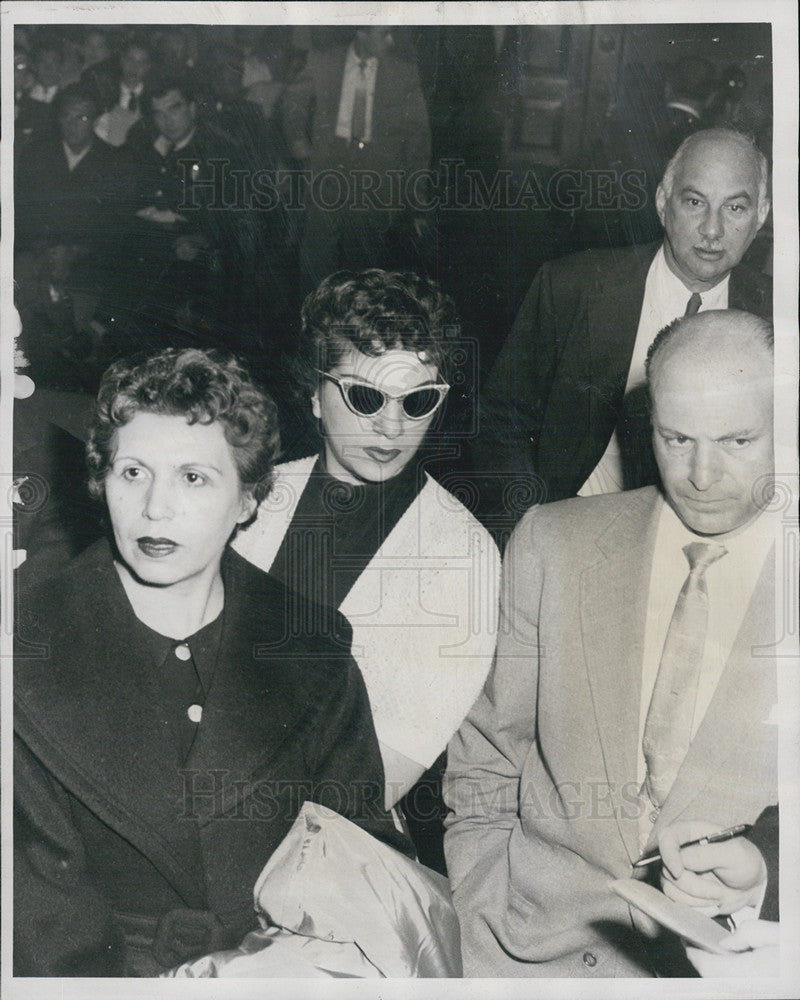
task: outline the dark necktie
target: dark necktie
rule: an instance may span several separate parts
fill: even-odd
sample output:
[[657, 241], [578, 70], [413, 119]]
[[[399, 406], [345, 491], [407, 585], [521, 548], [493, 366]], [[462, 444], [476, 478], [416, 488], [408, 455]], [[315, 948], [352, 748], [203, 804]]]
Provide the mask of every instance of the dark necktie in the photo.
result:
[[702, 303], [702, 299], [700, 294], [696, 292], [693, 292], [688, 301], [684, 316], [689, 317], [695, 315], [699, 310]]
[[351, 136], [353, 141], [363, 141], [366, 132], [367, 100], [366, 61], [360, 59], [358, 75], [355, 88], [351, 124]]
[[665, 641], [659, 668], [646, 719], [642, 746], [647, 767], [645, 788], [652, 804], [659, 810], [668, 795], [691, 742], [692, 726], [708, 622], [708, 596], [705, 573], [709, 566], [726, 554], [725, 546], [712, 543], [694, 542], [682, 547], [691, 568], [677, 599]]
[[138, 113], [139, 102], [138, 95], [132, 92], [130, 92], [128, 100], [127, 109], [132, 113]]

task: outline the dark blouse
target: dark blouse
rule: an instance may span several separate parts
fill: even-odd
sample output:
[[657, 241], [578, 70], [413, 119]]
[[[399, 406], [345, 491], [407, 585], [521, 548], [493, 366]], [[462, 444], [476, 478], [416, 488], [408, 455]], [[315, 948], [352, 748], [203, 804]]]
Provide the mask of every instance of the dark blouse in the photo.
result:
[[156, 632], [137, 619], [133, 629], [139, 634], [139, 645], [150, 654], [160, 682], [161, 703], [158, 708], [163, 726], [173, 732], [179, 764], [184, 763], [191, 749], [202, 715], [202, 711], [213, 677], [222, 633], [223, 611], [214, 620], [183, 640], [176, 640]]
[[386, 482], [355, 485], [336, 479], [324, 470], [322, 460], [318, 458], [269, 572], [274, 577], [305, 598], [327, 607], [339, 608], [356, 581], [422, 488], [424, 478], [416, 463], [412, 461], [396, 476]]

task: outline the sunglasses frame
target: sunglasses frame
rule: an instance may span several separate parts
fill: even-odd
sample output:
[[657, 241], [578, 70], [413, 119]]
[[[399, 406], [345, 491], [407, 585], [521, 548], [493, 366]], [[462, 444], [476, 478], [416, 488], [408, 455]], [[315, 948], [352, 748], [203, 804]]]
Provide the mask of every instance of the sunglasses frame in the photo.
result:
[[[424, 420], [434, 415], [441, 406], [451, 386], [445, 383], [440, 383], [425, 385], [420, 385], [399, 394], [391, 394], [368, 381], [351, 376], [337, 376], [319, 369], [315, 369], [318, 374], [336, 384], [344, 402], [350, 412], [357, 416], [367, 419], [371, 419], [381, 414], [385, 409], [389, 400], [403, 403], [407, 397], [416, 392], [430, 390], [437, 392], [439, 397], [434, 407], [423, 415], [417, 416], [409, 415], [403, 405], [403, 415], [405, 419], [412, 421]], [[372, 413], [367, 414], [358, 410], [353, 406], [348, 397], [348, 391], [353, 386], [361, 386], [379, 393], [383, 396], [383, 401], [377, 410]]]

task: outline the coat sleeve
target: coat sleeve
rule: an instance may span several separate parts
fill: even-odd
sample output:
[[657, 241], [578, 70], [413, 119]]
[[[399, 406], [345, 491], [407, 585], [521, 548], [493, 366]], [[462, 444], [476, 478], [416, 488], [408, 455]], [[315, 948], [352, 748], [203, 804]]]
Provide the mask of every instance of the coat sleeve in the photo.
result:
[[21, 976], [117, 976], [122, 975], [124, 950], [121, 933], [115, 925], [109, 905], [92, 883], [81, 839], [72, 821], [68, 796], [23, 742], [15, 736], [14, 764], [14, 975]]
[[765, 809], [759, 816], [747, 837], [759, 850], [764, 858], [767, 869], [767, 888], [759, 915], [761, 919], [775, 921], [779, 919], [779, 807], [775, 805]]
[[364, 681], [354, 660], [348, 655], [335, 677], [328, 696], [322, 704], [306, 750], [313, 777], [313, 799], [342, 815], [389, 845], [412, 857], [415, 853], [409, 839], [396, 829], [393, 819], [384, 807], [384, 773]]
[[[445, 803], [451, 811], [446, 821], [445, 852], [455, 907], [461, 924], [465, 972], [485, 944], [487, 928], [493, 921], [502, 923], [507, 909], [507, 890], [510, 882], [508, 845], [517, 822], [520, 805], [520, 775], [536, 738], [535, 723], [539, 659], [536, 583], [529, 571], [532, 557], [520, 540], [532, 518], [527, 518], [511, 538], [504, 563], [500, 620], [496, 658], [482, 693], [449, 745], [444, 788]], [[474, 974], [486, 974], [485, 970], [475, 969]]]
[[[548, 396], [555, 378], [561, 343], [558, 308], [555, 299], [552, 265], [546, 262], [537, 273], [518, 313], [510, 334], [495, 363], [481, 393], [479, 434], [473, 449], [475, 468], [479, 474], [482, 510], [494, 520], [500, 520], [509, 530], [523, 511], [533, 503], [547, 501], [546, 486], [538, 476], [537, 453]], [[516, 494], [520, 499], [519, 509], [510, 509], [508, 499]]]
[[427, 108], [423, 94], [418, 73], [415, 67], [409, 64], [407, 68], [408, 77], [405, 92], [403, 111], [405, 119], [406, 137], [406, 153], [404, 166], [409, 173], [429, 168], [431, 153], [431, 133]]
[[310, 123], [315, 104], [315, 69], [316, 57], [314, 53], [309, 53], [307, 64], [294, 80], [287, 85], [281, 98], [280, 115], [283, 131], [291, 155], [300, 160], [306, 160], [310, 154]]

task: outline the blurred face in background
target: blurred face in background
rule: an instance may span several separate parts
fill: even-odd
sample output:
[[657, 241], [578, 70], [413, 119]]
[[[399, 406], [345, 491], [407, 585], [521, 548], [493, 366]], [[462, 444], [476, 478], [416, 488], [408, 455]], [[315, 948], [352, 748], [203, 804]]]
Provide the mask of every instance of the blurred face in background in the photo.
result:
[[44, 48], [40, 50], [35, 54], [32, 64], [33, 71], [38, 82], [44, 87], [48, 88], [60, 83], [62, 67], [62, 60], [60, 52], [55, 49]]
[[65, 144], [75, 153], [81, 152], [90, 145], [93, 139], [93, 128], [96, 118], [96, 109], [91, 101], [83, 100], [76, 100], [67, 102], [60, 112], [58, 120], [60, 134]]
[[392, 35], [392, 29], [388, 27], [373, 26], [359, 29], [356, 39], [356, 48], [358, 55], [364, 58], [380, 58], [388, 53], [393, 46], [394, 42]]
[[144, 82], [150, 70], [151, 64], [150, 55], [146, 49], [137, 45], [132, 45], [125, 49], [120, 58], [121, 74], [123, 83], [130, 89], [136, 89]]
[[111, 56], [111, 52], [107, 37], [105, 33], [100, 31], [90, 31], [85, 38], [83, 48], [84, 65], [89, 66], [94, 65], [107, 59]]
[[196, 116], [196, 107], [194, 103], [187, 101], [179, 90], [173, 89], [161, 97], [153, 97], [152, 102], [153, 118], [159, 133], [171, 142], [176, 145], [189, 136], [195, 126]]

